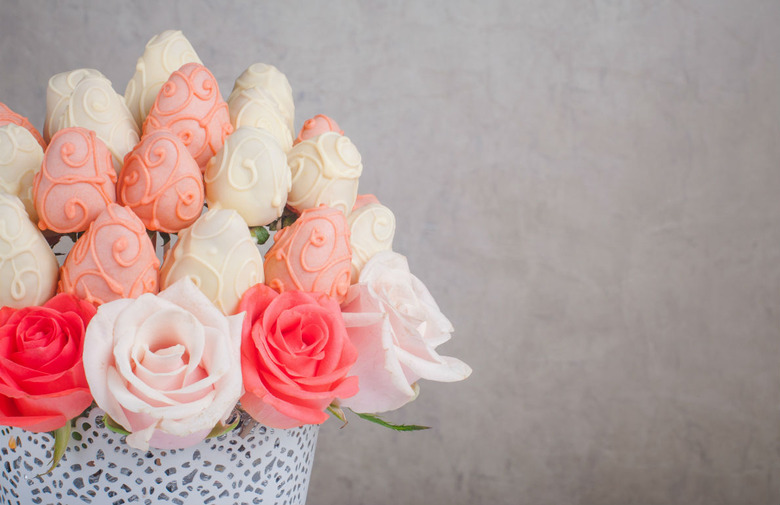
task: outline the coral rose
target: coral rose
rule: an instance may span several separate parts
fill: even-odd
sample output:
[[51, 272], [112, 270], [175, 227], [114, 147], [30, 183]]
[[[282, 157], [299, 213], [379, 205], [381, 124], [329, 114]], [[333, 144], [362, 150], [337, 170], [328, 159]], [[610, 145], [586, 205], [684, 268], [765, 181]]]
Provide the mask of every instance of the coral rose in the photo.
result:
[[152, 447], [167, 449], [191, 446], [204, 439], [215, 426], [230, 415], [241, 394], [240, 345], [242, 315], [225, 317], [189, 279], [183, 279], [157, 295], [146, 293], [135, 299], [119, 299], [101, 305], [87, 331], [85, 341], [90, 353], [85, 353], [84, 365], [88, 382], [98, 406], [109, 414], [112, 419], [132, 433], [127, 438], [128, 445], [143, 450]]
[[71, 419], [82, 413], [92, 403], [92, 397], [86, 381], [82, 358], [85, 329], [96, 311], [92, 305], [69, 294], [59, 294], [42, 305], [16, 309], [5, 307], [0, 308], [0, 425], [15, 426], [34, 432], [52, 431], [62, 427]]
[[261, 283], [245, 292], [239, 305], [239, 311], [246, 311], [242, 334], [241, 356], [243, 379], [246, 392], [241, 399], [241, 406], [259, 422], [271, 427], [286, 429], [306, 424], [321, 424], [329, 417], [324, 411], [334, 399], [352, 396], [358, 391], [357, 377], [345, 377], [357, 358], [356, 350], [349, 340], [337, 301], [323, 294], [289, 291], [280, 294]]

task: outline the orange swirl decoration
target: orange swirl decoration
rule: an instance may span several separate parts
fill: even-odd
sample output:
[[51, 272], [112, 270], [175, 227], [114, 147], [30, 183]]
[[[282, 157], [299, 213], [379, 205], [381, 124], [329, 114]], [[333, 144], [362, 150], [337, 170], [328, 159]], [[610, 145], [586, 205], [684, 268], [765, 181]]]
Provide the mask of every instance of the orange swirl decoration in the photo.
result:
[[39, 227], [61, 233], [84, 231], [95, 218], [110, 204], [116, 201], [115, 191], [116, 175], [112, 162], [112, 155], [104, 143], [96, 136], [95, 132], [79, 127], [71, 127], [59, 131], [53, 136], [44, 156], [41, 169], [35, 176], [33, 189], [35, 205], [39, 218]]
[[324, 292], [341, 303], [344, 299], [350, 284], [350, 267], [352, 254], [345, 215], [340, 211], [323, 205], [317, 208], [304, 210], [300, 217], [289, 227], [277, 232], [274, 238], [274, 244], [265, 256], [264, 271], [266, 284], [279, 292], [296, 290], [310, 292]]
[[209, 159], [217, 153], [224, 143], [225, 138], [233, 131], [229, 116], [228, 105], [221, 97], [216, 79], [206, 67], [197, 63], [187, 63], [178, 70], [172, 73], [168, 80], [162, 87], [144, 123], [143, 129], [144, 135], [163, 129], [168, 129], [178, 136], [203, 171]]
[[167, 130], [160, 130], [146, 135], [138, 145], [125, 157], [124, 164], [117, 186], [117, 199], [120, 204], [130, 207], [140, 218], [148, 229], [175, 233], [195, 222], [200, 215], [204, 200], [204, 190], [203, 177], [197, 164], [179, 138]]
[[144, 293], [156, 293], [160, 290], [158, 280], [160, 263], [155, 253], [154, 246], [148, 236], [143, 223], [129, 208], [111, 203], [91, 224], [85, 234], [80, 237], [66, 258], [60, 270], [59, 292], [68, 292], [97, 305], [121, 298], [136, 298]]
[[27, 118], [16, 113], [0, 101], [0, 126], [8, 124], [15, 124], [28, 130], [35, 138], [44, 150], [46, 149], [46, 144], [43, 138], [36, 128], [31, 124]]

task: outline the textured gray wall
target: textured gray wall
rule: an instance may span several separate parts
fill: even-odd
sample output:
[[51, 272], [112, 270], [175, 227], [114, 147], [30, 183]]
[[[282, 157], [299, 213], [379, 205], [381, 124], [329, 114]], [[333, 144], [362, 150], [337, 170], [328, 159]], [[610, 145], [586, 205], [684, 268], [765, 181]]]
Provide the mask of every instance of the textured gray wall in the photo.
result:
[[55, 72], [86, 66], [100, 68], [122, 93], [148, 37], [167, 28], [182, 28], [227, 93], [235, 77], [253, 61], [272, 62], [289, 76], [297, 101], [296, 127], [316, 112], [334, 116], [360, 149], [366, 166], [360, 190], [374, 193], [397, 213], [396, 249], [407, 256], [458, 330], [442, 351], [462, 358], [474, 367], [474, 376], [463, 384], [424, 384], [419, 400], [391, 417], [395, 421], [429, 424], [436, 429], [422, 434], [396, 434], [355, 420], [341, 431], [336, 421], [322, 429], [310, 497], [311, 504], [380, 504], [527, 503], [542, 504], [767, 503], [780, 501], [780, 4], [777, 0], [464, 1], [349, 2], [85, 2], [4, 1], [0, 6], [0, 99], [43, 126], [45, 82]]

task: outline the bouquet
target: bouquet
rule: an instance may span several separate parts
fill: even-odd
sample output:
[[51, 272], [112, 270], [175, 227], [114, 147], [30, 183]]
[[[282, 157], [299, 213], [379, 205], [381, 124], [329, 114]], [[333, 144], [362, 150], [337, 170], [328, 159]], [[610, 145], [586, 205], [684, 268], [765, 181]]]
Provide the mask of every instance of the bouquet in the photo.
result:
[[[405, 257], [391, 250], [396, 225], [393, 213], [373, 196], [357, 193], [363, 163], [356, 147], [332, 119], [320, 114], [306, 121], [296, 139], [293, 135], [294, 104], [288, 79], [272, 65], [253, 64], [238, 79], [226, 102], [215, 80], [180, 31], [167, 31], [150, 40], [122, 97], [98, 70], [80, 69], [52, 76], [47, 89], [47, 116], [42, 136], [25, 118], [0, 105], [0, 425], [55, 434], [55, 462], [62, 455], [73, 421], [93, 406], [102, 409], [106, 427], [126, 435], [126, 443], [137, 449], [188, 447], [232, 429], [237, 408], [266, 426], [284, 429], [325, 422], [332, 415], [346, 422], [347, 411], [397, 430], [422, 428], [389, 423], [376, 415], [399, 408], [417, 397], [419, 380], [459, 381], [472, 372], [461, 360], [437, 354], [436, 348], [450, 338], [453, 328], [420, 280], [411, 273]], [[54, 252], [63, 239], [74, 242], [67, 255]], [[263, 258], [258, 244], [273, 241]]]

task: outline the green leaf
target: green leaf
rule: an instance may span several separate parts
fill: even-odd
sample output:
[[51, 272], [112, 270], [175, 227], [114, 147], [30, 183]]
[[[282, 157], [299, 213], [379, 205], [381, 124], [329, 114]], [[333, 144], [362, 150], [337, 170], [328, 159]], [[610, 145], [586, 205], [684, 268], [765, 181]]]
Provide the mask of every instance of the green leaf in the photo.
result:
[[263, 226], [259, 226], [255, 227], [251, 227], [250, 232], [256, 243], [261, 245], [265, 243], [269, 239], [270, 235], [269, 231]]
[[106, 413], [103, 418], [103, 422], [106, 427], [110, 430], [121, 435], [130, 435], [130, 432], [128, 431], [118, 423], [114, 420]]
[[296, 220], [300, 216], [285, 206], [281, 220], [281, 228], [283, 228], [292, 225]]
[[240, 420], [240, 416], [236, 416], [236, 420], [232, 423], [228, 425], [225, 425], [221, 422], [216, 425], [207, 436], [206, 438], [212, 438], [220, 436], [231, 431], [237, 427]]
[[64, 426], [54, 431], [53, 434], [55, 438], [52, 462], [50, 468], [45, 472], [39, 475], [39, 477], [50, 473], [57, 467], [65, 452], [70, 438], [72, 426], [69, 419]]
[[384, 427], [397, 431], [417, 431], [429, 429], [431, 427], [416, 425], [399, 425], [391, 423], [382, 419], [378, 416], [374, 414], [357, 413], [353, 411], [360, 418], [377, 424]]
[[340, 428], [344, 428], [348, 423], [346, 416], [342, 408], [335, 404], [330, 404], [327, 409], [332, 415], [344, 423]]

